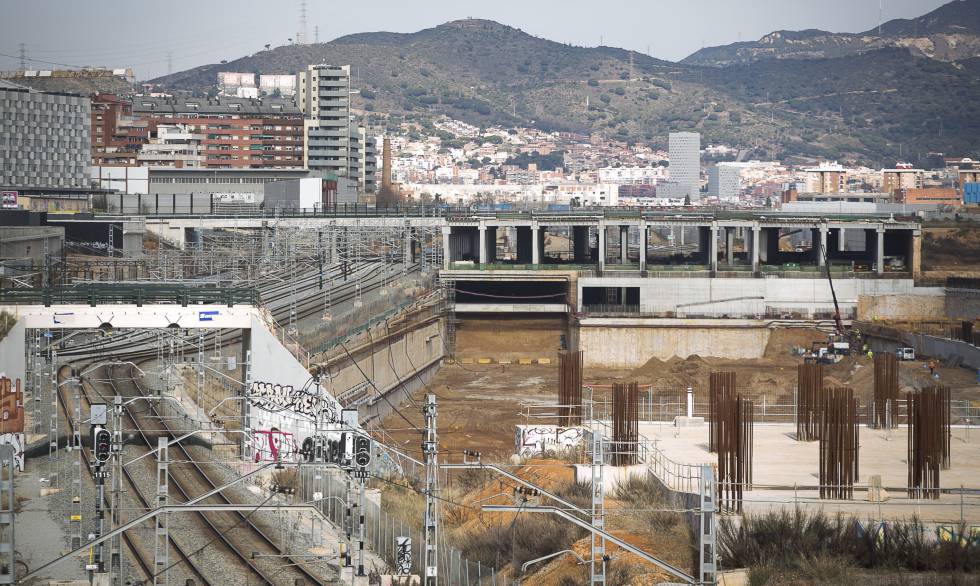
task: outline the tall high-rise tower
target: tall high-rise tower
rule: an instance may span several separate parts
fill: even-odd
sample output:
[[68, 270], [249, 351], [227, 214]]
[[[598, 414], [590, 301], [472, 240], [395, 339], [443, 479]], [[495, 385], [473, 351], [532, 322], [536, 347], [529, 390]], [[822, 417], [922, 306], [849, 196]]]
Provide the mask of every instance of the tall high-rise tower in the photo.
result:
[[671, 183], [675, 184], [675, 190], [671, 195], [678, 198], [689, 197], [692, 202], [700, 199], [700, 134], [688, 132], [669, 133], [669, 155], [670, 163], [669, 170]]
[[304, 114], [304, 165], [327, 179], [337, 179], [339, 193], [352, 189], [368, 192], [374, 190], [374, 170], [375, 166], [374, 139], [361, 130], [353, 120], [350, 103], [351, 87], [351, 72], [349, 64], [342, 66], [319, 64], [310, 66], [297, 74], [297, 105]]

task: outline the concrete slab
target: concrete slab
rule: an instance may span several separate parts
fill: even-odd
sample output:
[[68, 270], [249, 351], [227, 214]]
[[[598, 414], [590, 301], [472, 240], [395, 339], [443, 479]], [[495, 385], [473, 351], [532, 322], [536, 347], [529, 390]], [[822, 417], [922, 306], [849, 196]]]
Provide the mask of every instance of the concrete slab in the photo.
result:
[[[908, 499], [907, 494], [907, 428], [903, 426], [890, 431], [860, 428], [859, 476], [852, 501], [820, 500], [816, 487], [819, 483], [819, 442], [796, 442], [794, 424], [756, 424], [754, 428], [753, 489], [745, 494], [744, 508], [748, 512], [757, 512], [777, 507], [799, 504], [821, 508], [829, 513], [840, 512], [864, 518], [900, 519], [918, 515], [923, 521], [937, 523], [958, 522], [961, 518], [969, 524], [980, 524], [980, 430], [954, 426], [951, 443], [951, 468], [940, 472], [940, 484], [943, 489], [966, 489], [967, 495], [943, 494], [938, 501]], [[639, 432], [658, 446], [670, 460], [687, 464], [717, 463], [717, 455], [708, 452], [708, 427], [674, 427], [671, 422], [655, 423], [640, 422]], [[882, 485], [891, 497], [886, 503], [870, 503], [867, 499], [869, 477], [880, 474]]]

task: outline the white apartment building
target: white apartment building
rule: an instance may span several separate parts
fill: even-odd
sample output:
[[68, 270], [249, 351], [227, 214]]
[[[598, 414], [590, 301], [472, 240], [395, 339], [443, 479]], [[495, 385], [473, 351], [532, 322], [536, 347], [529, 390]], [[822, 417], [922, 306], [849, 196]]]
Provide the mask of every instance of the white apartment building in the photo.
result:
[[173, 125], [157, 125], [156, 136], [151, 136], [148, 143], [143, 146], [137, 157], [140, 165], [152, 168], [172, 167], [177, 168], [196, 168], [203, 167], [205, 162], [205, 156], [202, 150], [204, 135], [191, 132], [186, 125], [180, 124]]
[[693, 202], [700, 198], [700, 134], [688, 132], [669, 133], [669, 157], [670, 165], [669, 169], [670, 181], [668, 197], [680, 199], [687, 197]]
[[708, 171], [708, 196], [725, 201], [735, 200], [741, 194], [741, 180], [742, 166], [737, 163], [727, 163], [723, 162], [710, 167]]
[[368, 137], [354, 122], [350, 107], [351, 83], [349, 65], [341, 66], [321, 64], [308, 66], [307, 70], [297, 73], [297, 105], [304, 114], [304, 166], [325, 178], [338, 180], [338, 184], [356, 185], [361, 192], [374, 191], [374, 171], [377, 164], [373, 137]]

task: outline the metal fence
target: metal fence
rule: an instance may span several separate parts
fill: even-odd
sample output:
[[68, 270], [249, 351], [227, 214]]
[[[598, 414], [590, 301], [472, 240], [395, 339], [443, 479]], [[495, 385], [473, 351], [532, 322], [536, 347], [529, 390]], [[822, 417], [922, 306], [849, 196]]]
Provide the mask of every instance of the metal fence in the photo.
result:
[[[304, 466], [300, 468], [298, 492], [304, 501], [310, 502], [317, 496], [315, 506], [343, 535], [349, 528], [353, 543], [352, 552], [356, 565], [357, 543], [359, 538], [358, 515], [356, 508], [347, 507], [348, 498], [357, 503], [359, 489], [354, 482], [333, 466]], [[396, 566], [397, 551], [395, 541], [396, 537], [409, 537], [411, 541], [412, 573], [424, 575], [423, 560], [424, 540], [420, 528], [413, 526], [402, 519], [389, 514], [373, 498], [365, 498], [364, 515], [364, 544], [382, 559], [391, 569]], [[496, 586], [496, 569], [463, 558], [461, 551], [448, 544], [444, 538], [440, 540], [438, 562], [440, 583], [456, 586]]]

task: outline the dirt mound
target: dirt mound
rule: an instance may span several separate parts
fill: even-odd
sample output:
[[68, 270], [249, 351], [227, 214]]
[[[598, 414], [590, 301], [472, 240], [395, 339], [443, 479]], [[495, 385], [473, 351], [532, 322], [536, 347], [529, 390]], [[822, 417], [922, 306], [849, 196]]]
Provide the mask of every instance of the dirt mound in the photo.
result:
[[800, 347], [809, 349], [814, 342], [826, 342], [827, 338], [826, 334], [814, 328], [775, 328], [771, 331], [764, 355], [765, 359], [776, 359], [790, 356], [793, 348]]

